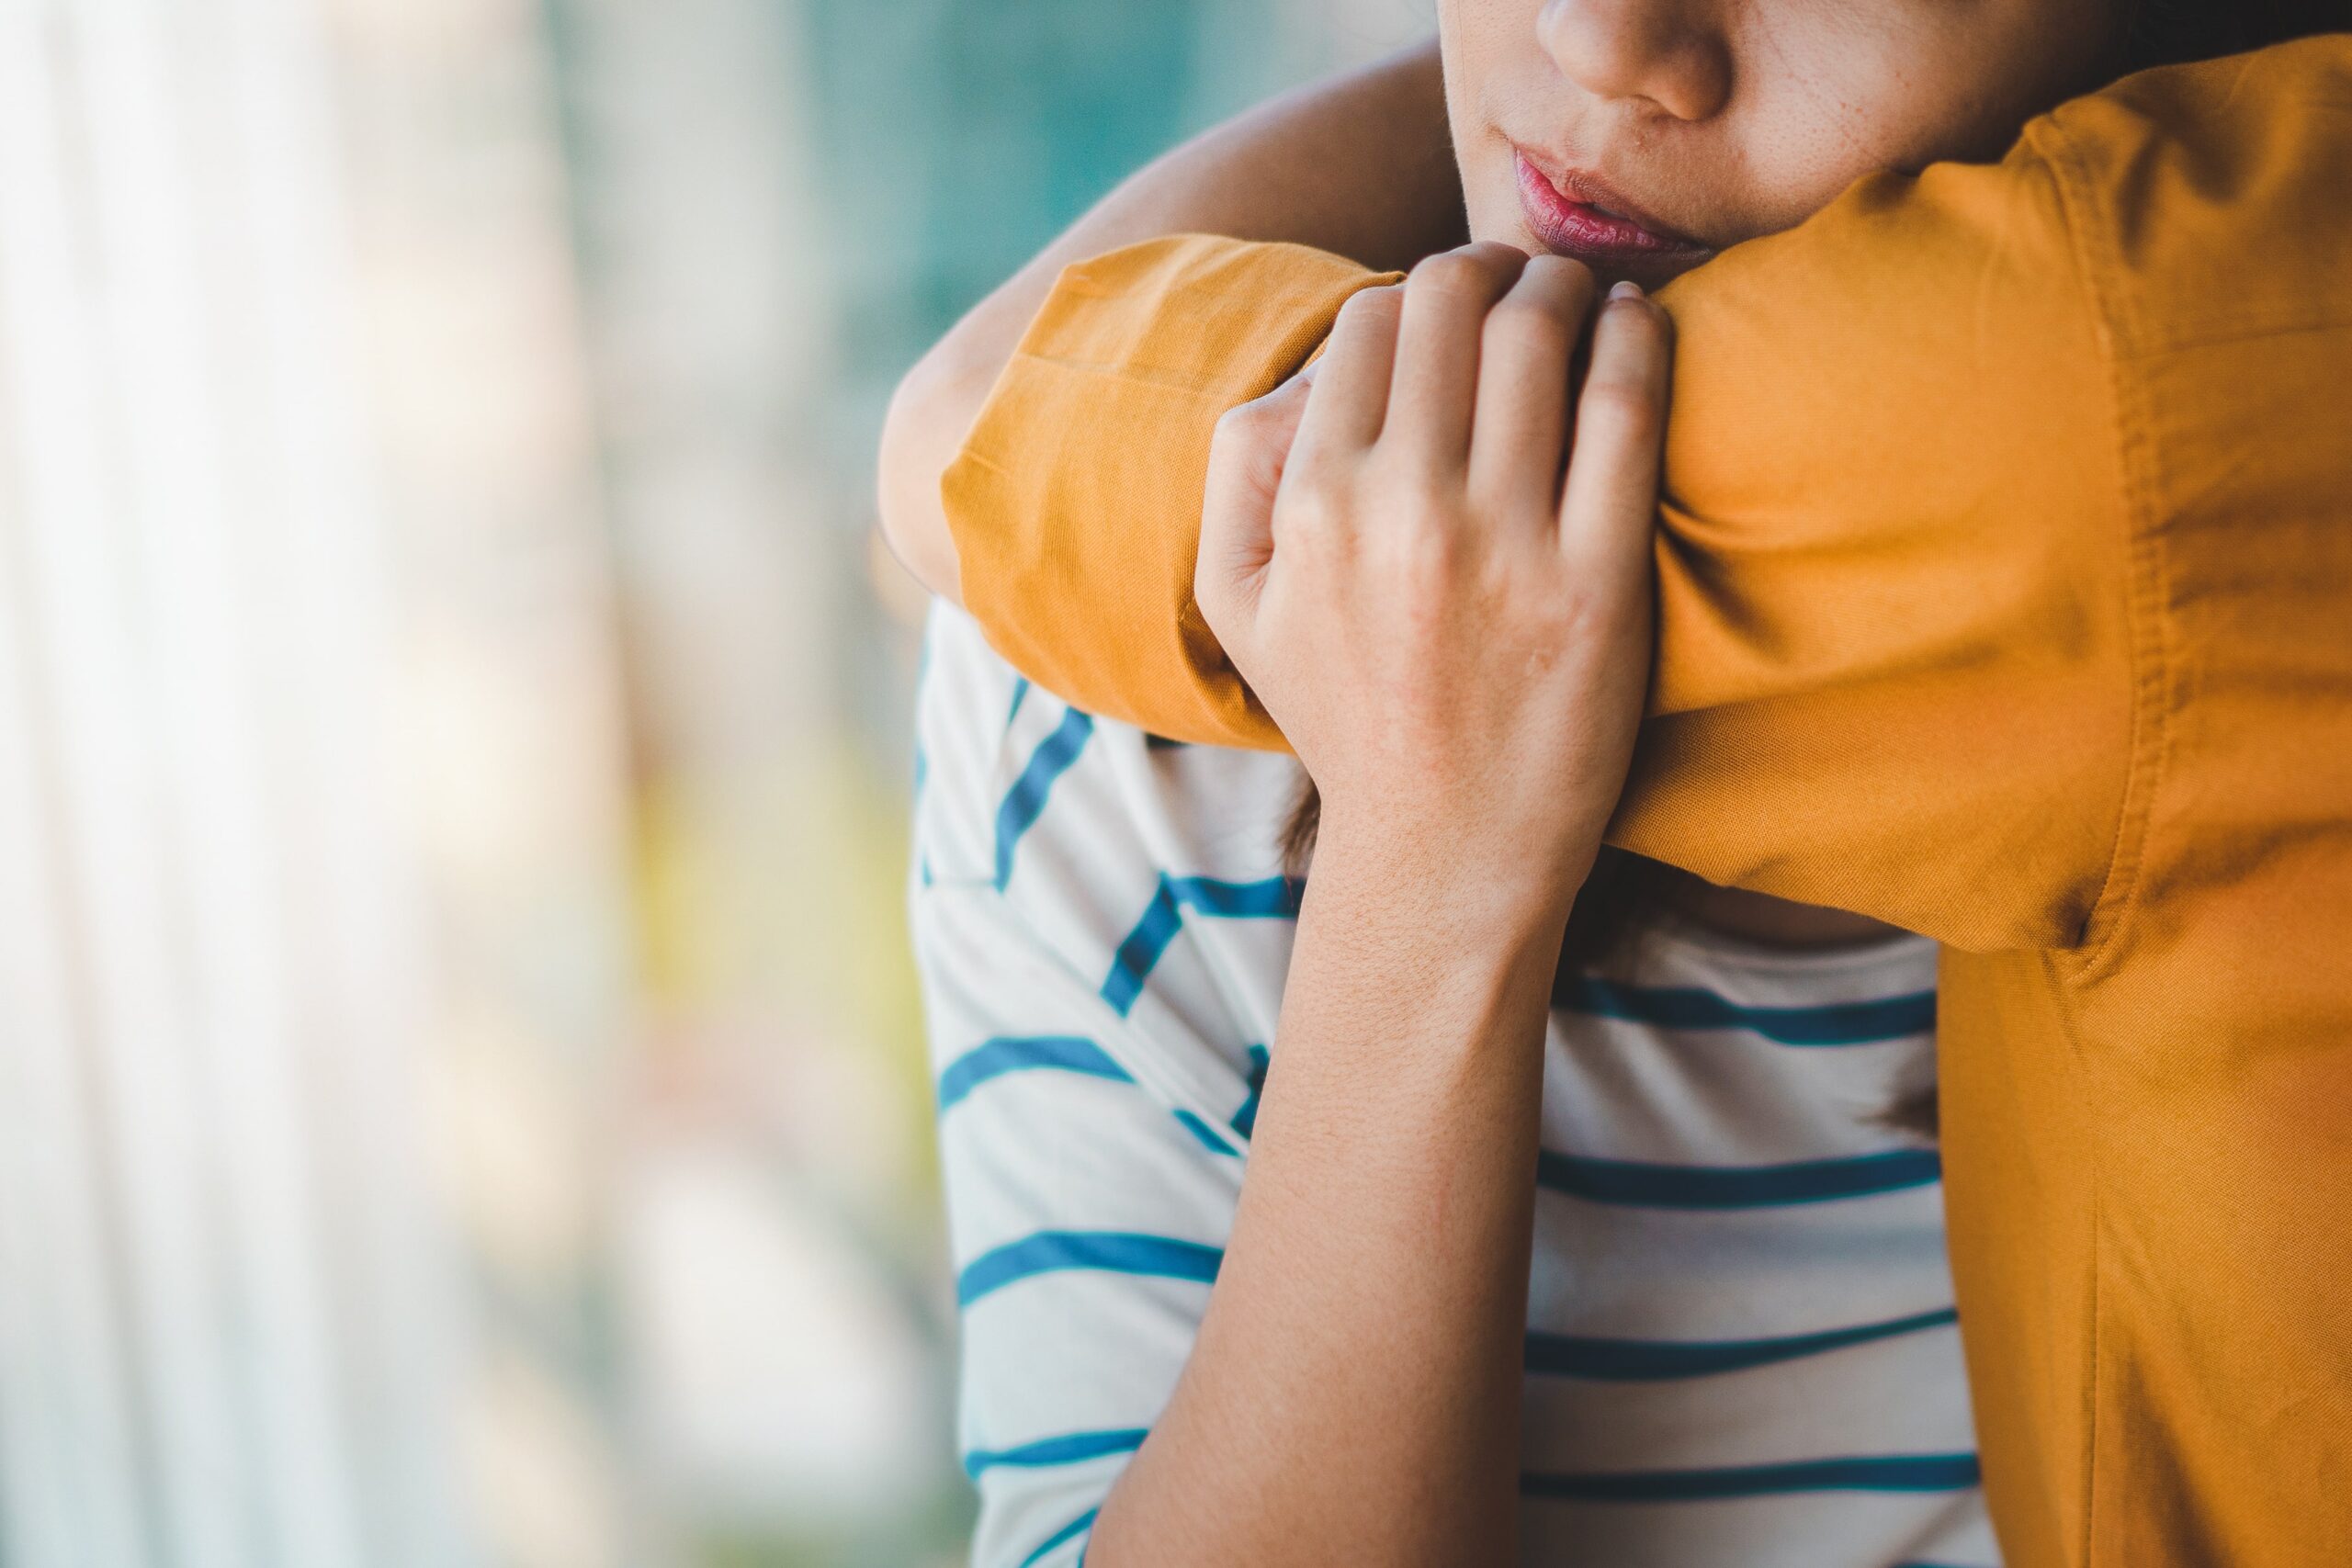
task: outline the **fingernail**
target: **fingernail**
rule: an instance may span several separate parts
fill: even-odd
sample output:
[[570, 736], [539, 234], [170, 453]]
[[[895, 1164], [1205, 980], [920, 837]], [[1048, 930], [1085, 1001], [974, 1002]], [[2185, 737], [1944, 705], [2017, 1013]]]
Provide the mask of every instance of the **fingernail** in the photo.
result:
[[1637, 283], [1628, 279], [1616, 282], [1609, 291], [1608, 297], [1611, 300], [1628, 299], [1644, 299], [1644, 291]]

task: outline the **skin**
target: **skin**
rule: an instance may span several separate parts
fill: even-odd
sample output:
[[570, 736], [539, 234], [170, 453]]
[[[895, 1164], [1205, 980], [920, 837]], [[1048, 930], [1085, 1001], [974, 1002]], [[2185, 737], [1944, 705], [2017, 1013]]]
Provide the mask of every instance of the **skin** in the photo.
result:
[[1305, 243], [1355, 258], [1383, 270], [1402, 268], [1464, 239], [1461, 189], [1448, 146], [1438, 51], [1435, 42], [1279, 98], [1169, 152], [1125, 181], [1033, 260], [971, 310], [908, 374], [896, 390], [882, 432], [877, 500], [883, 536], [899, 560], [932, 592], [960, 604], [955, 546], [940, 502], [939, 483], [999, 376], [1065, 265], [1135, 243], [1175, 232], [1209, 232]]
[[[1206, 610], [1282, 717], [1309, 771], [1334, 786], [1285, 987], [1272, 1068], [1225, 1260], [1185, 1374], [1096, 1521], [1087, 1561], [1108, 1564], [1502, 1562], [1514, 1555], [1519, 1398], [1545, 1016], [1569, 900], [1592, 861], [1627, 767], [1649, 661], [1650, 538], [1668, 376], [1668, 321], [1641, 298], [1611, 303], [1595, 328], [1566, 490], [1557, 487], [1570, 412], [1568, 365], [1591, 299], [1591, 276], [1577, 264], [1482, 247], [1426, 261], [1408, 286], [1350, 302], [1314, 393], [1230, 415], [1211, 454], [1213, 492], [1262, 490], [1256, 426], [1306, 401], [1283, 505], [1218, 507], [1235, 525], [1204, 541]], [[1432, 499], [1404, 531], [1363, 527], [1368, 499], [1402, 485]], [[1360, 710], [1368, 679], [1398, 696], [1380, 725], [1330, 722], [1342, 706]], [[1532, 880], [1513, 870], [1533, 857], [1562, 872]]]
[[[1595, 173], [1657, 223], [1713, 250], [1795, 226], [1868, 172], [1999, 155], [2030, 115], [2107, 77], [2123, 17], [2118, 0], [1443, 0], [1441, 14], [1448, 115], [1473, 236], [1540, 251], [1544, 241], [1523, 214], [1513, 149], [1525, 149], [1541, 162]], [[1704, 259], [1702, 254], [1629, 271], [1650, 288]]]
[[[1222, 1270], [1179, 1388], [1101, 1510], [1086, 1554], [1090, 1565], [1498, 1563], [1515, 1560], [1519, 1389], [1547, 987], [1570, 903], [1623, 781], [1648, 662], [1649, 547], [1671, 324], [1640, 298], [1587, 311], [1607, 277], [1548, 254], [1521, 197], [1520, 152], [1587, 171], [1690, 246], [1616, 271], [1653, 285], [1719, 247], [1798, 222], [1865, 172], [1997, 152], [2027, 116], [2098, 76], [2118, 25], [2109, 0], [1445, 0], [1443, 63], [1428, 49], [1303, 95], [1146, 170], [966, 320], [903, 384], [885, 432], [881, 518], [893, 547], [934, 591], [954, 592], [954, 554], [937, 482], [1061, 264], [1149, 235], [1201, 230], [1324, 245], [1379, 265], [1430, 250], [1465, 212], [1478, 243], [1421, 262], [1407, 285], [1351, 300], [1320, 371], [1226, 419], [1214, 446], [1196, 597], [1322, 791], [1323, 822], [1246, 1181]], [[1878, 929], [1841, 915], [1695, 888], [1692, 908], [1710, 924], [1799, 943], [1848, 941]], [[1569, 441], [1570, 354], [1583, 332], [1592, 351]], [[1448, 126], [1461, 169], [1429, 155]]]
[[[1602, 279], [1632, 278], [1653, 289], [1726, 246], [1794, 226], [1869, 172], [1999, 154], [2030, 114], [2098, 80], [2123, 21], [2116, 0], [1980, 0], [1961, 4], [1874, 4], [1856, 0], [1447, 0], [1441, 9], [1448, 119], [1472, 234], [1536, 254], [1547, 245], [1522, 194], [1521, 157], [1547, 172], [1588, 171], [1652, 226], [1694, 243], [1688, 250], [1632, 264], [1589, 257]], [[1799, 949], [1848, 944], [1892, 934], [1876, 921], [1670, 874], [1659, 896], [1687, 919], [1751, 940]]]

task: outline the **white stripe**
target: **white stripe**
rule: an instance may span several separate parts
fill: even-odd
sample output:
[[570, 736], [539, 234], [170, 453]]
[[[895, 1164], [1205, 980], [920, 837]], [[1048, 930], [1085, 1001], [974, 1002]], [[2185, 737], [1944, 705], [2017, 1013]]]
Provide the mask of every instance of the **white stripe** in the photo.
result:
[[[1182, 1108], [1223, 1133], [1249, 1094], [1250, 1048], [1274, 1030], [1293, 922], [1188, 915], [1125, 1015], [1102, 1000], [1102, 982], [1165, 874], [1252, 882], [1279, 874], [1274, 835], [1295, 795], [1295, 766], [1281, 757], [1149, 746], [1133, 728], [1102, 722], [1025, 836], [1007, 892], [991, 888], [993, 814], [1037, 739], [1058, 724], [1064, 705], [1036, 692], [1009, 734], [1000, 702], [1012, 680], [959, 615], [935, 617], [922, 722], [929, 771], [922, 810], [925, 840], [960, 874], [915, 891], [915, 929], [939, 1066], [996, 1034], [1068, 1034], [1090, 1038], [1135, 1078], [1133, 1085], [1047, 1069], [1010, 1074], [978, 1088], [943, 1120], [941, 1137], [957, 1262], [1042, 1229], [1114, 1230], [1219, 1243], [1228, 1234], [1244, 1162], [1206, 1152], [1173, 1119]], [[1939, 1185], [1826, 1202], [1713, 1213], [1627, 1208], [1545, 1194], [1539, 1200], [1530, 1322], [1547, 1332], [1653, 1339], [1758, 1339], [1838, 1328], [1948, 1307]], [[1933, 1073], [1930, 1039], [1794, 1049], [1742, 1031], [1682, 1031], [1559, 1015], [1544, 1084], [1546, 1146], [1590, 1156], [1721, 1167], [1837, 1158], [1902, 1146], [1879, 1114]], [[1973, 1447], [1956, 1330], [1948, 1326], [1706, 1378], [1637, 1383], [1534, 1376], [1527, 1385], [1526, 1460], [1552, 1471], [1717, 1468], [1806, 1459], [1969, 1451]], [[1148, 1426], [1175, 1384], [1208, 1292], [1200, 1284], [1080, 1269], [1038, 1274], [984, 1296], [965, 1312], [965, 1446], [1003, 1450], [1064, 1434]], [[1527, 1506], [1527, 1562], [1879, 1568], [1981, 1529], [1981, 1498], [1954, 1495], [1839, 1493], [1706, 1503]], [[1742, 1006], [1810, 1006], [1914, 994], [1932, 981], [1932, 952], [1917, 942], [1793, 964], [1698, 937], [1642, 944], [1640, 983], [1708, 987]], [[1124, 1459], [1062, 1469], [989, 1471], [973, 1561], [1011, 1565], [1107, 1492]]]
[[[1917, 1545], [1953, 1539], [1984, 1513], [1981, 1493], [1920, 1497], [1900, 1495], [1809, 1495], [1694, 1504], [1544, 1504], [1523, 1510], [1521, 1562], [1556, 1568], [1687, 1568], [1693, 1563], [1720, 1562], [1745, 1568], [1822, 1568], [1823, 1564], [1848, 1563], [1878, 1568], [1912, 1559]], [[1997, 1568], [1997, 1556], [1953, 1559], [1957, 1568]]]
[[[1894, 1452], [1947, 1453], [1973, 1450], [1973, 1430], [1965, 1405], [1949, 1397], [1959, 1353], [1957, 1329], [1946, 1326], [1761, 1367], [1703, 1377], [1650, 1382], [1607, 1382], [1550, 1377], [1529, 1377], [1523, 1401], [1528, 1436], [1521, 1458], [1529, 1469], [1570, 1472], [1712, 1468]], [[1851, 1395], [1857, 1385], [1888, 1391], [1885, 1399], [1856, 1402]]]

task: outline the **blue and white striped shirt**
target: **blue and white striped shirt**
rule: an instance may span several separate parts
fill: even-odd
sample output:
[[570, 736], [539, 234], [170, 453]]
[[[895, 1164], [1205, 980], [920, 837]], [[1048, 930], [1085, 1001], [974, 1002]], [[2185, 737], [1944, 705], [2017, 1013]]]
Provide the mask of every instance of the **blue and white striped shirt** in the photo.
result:
[[[1563, 978], [1548, 1032], [1522, 1425], [1523, 1562], [1588, 1568], [1880, 1568], [1997, 1563], [1981, 1498], [1944, 1244], [1937, 1155], [1887, 1130], [1881, 1113], [1933, 1077], [1933, 950], [1909, 938], [1833, 953], [1783, 953], [1669, 925], [1647, 935], [1604, 975]], [[1236, 1210], [1293, 935], [1296, 892], [1280, 877], [1276, 833], [1299, 784], [1289, 758], [1169, 744], [1073, 709], [1015, 676], [958, 613], [935, 612], [922, 693], [913, 913], [937, 1073], [941, 1141], [963, 1326], [961, 1446], [983, 1501], [973, 1561], [983, 1568], [1064, 1568], [1080, 1562], [1093, 1513], [1170, 1393], [1191, 1348]]]

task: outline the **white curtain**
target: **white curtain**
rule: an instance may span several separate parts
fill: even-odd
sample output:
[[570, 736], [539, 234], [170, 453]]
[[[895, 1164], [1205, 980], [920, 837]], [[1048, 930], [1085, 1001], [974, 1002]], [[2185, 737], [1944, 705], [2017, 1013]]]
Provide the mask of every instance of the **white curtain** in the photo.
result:
[[345, 262], [325, 62], [307, 0], [0, 0], [0, 1562], [10, 1568], [345, 1568], [465, 1562], [449, 1420], [457, 1366], [454, 1263], [426, 1201], [412, 1065], [421, 1025], [411, 876], [384, 794], [387, 609], [351, 403]]

